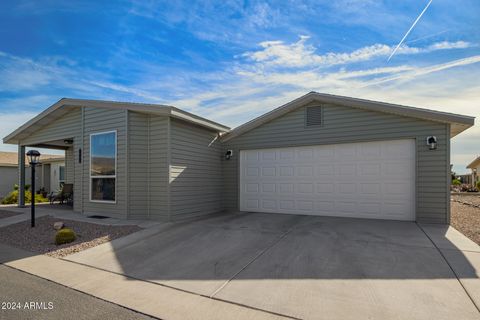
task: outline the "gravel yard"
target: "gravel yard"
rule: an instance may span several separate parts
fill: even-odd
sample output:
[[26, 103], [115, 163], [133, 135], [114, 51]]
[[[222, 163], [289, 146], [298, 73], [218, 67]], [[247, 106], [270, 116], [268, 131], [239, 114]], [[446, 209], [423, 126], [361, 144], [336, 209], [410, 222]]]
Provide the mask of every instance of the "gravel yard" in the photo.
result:
[[[0, 243], [2, 243], [26, 250], [43, 254], [55, 257], [61, 257], [78, 252], [135, 232], [143, 229], [135, 225], [119, 226], [100, 225], [92, 223], [60, 219], [49, 216], [44, 216], [36, 219], [36, 224], [35, 228], [30, 228], [30, 220], [0, 228]], [[56, 232], [53, 228], [53, 224], [58, 221], [64, 222], [65, 226], [74, 230], [77, 236], [76, 241], [66, 244], [57, 246], [54, 242]]]
[[[462, 233], [473, 241], [480, 245], [480, 207], [476, 207], [473, 205], [480, 206], [480, 196], [452, 196], [451, 207], [451, 225], [456, 229]], [[457, 202], [461, 201], [462, 203]]]
[[6, 218], [17, 215], [21, 214], [21, 213], [10, 211], [4, 210], [0, 210], [0, 219]]

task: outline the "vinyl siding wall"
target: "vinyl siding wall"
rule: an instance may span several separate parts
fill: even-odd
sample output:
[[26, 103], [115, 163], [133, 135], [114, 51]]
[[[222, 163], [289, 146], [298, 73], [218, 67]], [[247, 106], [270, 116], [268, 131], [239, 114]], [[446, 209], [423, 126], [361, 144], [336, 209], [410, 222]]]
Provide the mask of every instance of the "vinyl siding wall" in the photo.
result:
[[148, 189], [149, 173], [148, 168], [149, 164], [148, 125], [149, 119], [149, 115], [132, 112], [129, 112], [128, 119], [128, 168], [128, 217], [134, 219], [143, 219], [148, 218], [148, 197], [149, 187]]
[[[15, 184], [18, 184], [18, 168], [15, 166], [0, 166], [0, 200], [4, 197], [10, 192], [12, 191]], [[27, 179], [26, 180], [26, 184], [30, 184], [30, 178], [29, 178]], [[29, 167], [25, 170], [29, 171]]]
[[74, 160], [74, 156], [78, 149], [82, 144], [82, 112], [81, 108], [68, 109], [70, 110], [68, 112], [44, 127], [38, 130], [30, 136], [20, 141], [20, 144], [25, 145], [33, 145], [39, 143], [47, 143], [51, 141], [66, 139], [73, 139], [73, 146], [65, 151], [66, 161], [66, 183], [74, 183], [74, 211], [81, 211], [81, 200], [82, 191], [81, 186], [78, 182], [81, 178], [81, 176], [76, 174], [76, 172], [80, 173], [81, 167], [77, 166]]
[[155, 116], [134, 112], [129, 112], [128, 121], [128, 191], [128, 205], [129, 209], [128, 214], [128, 219], [144, 219], [167, 220], [169, 216], [168, 211], [167, 189], [168, 181], [167, 146], [168, 126], [168, 117]]
[[[84, 108], [83, 137], [83, 163], [82, 184], [82, 211], [86, 214], [101, 214], [107, 216], [119, 218], [127, 218], [127, 118], [127, 110], [122, 110], [95, 108]], [[112, 203], [90, 202], [90, 134], [94, 133], [98, 133], [117, 130], [117, 156], [116, 179], [116, 203]]]
[[[416, 146], [417, 169], [416, 176], [416, 213], [417, 221], [425, 222], [444, 223], [448, 222], [449, 216], [449, 206], [447, 190], [449, 183], [449, 127], [445, 124], [358, 109], [332, 105], [323, 105], [323, 126], [305, 128], [305, 107], [300, 108], [252, 130], [229, 141], [223, 143], [223, 152], [231, 148], [234, 152], [234, 156], [230, 161], [223, 160], [223, 207], [228, 210], [239, 210], [239, 171], [239, 150], [315, 145], [396, 139], [416, 138]], [[426, 136], [435, 135], [438, 140], [437, 150], [431, 151], [426, 144]], [[309, 106], [320, 105], [312, 102]]]
[[75, 109], [71, 109], [63, 116], [44, 127], [38, 130], [33, 134], [26, 138], [19, 142], [22, 145], [31, 145], [39, 143], [43, 143], [62, 139], [80, 137], [81, 135], [81, 111], [80, 107]]
[[176, 220], [214, 213], [221, 211], [221, 195], [222, 181], [221, 158], [221, 146], [217, 139], [217, 133], [178, 120], [172, 119], [170, 123], [171, 154], [170, 163], [170, 199], [172, 220]]
[[148, 155], [149, 159], [149, 214], [149, 219], [160, 220], [169, 220], [170, 217], [168, 200], [168, 178], [169, 174], [168, 170], [169, 154], [168, 144], [169, 136], [169, 123], [170, 119], [168, 117], [151, 115], [149, 118], [149, 134], [148, 138], [149, 146], [149, 151]]

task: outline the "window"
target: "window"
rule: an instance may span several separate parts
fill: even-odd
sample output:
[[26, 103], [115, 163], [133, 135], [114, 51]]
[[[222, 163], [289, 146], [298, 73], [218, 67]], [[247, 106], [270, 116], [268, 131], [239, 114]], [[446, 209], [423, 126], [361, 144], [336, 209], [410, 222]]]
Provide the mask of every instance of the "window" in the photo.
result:
[[59, 184], [61, 188], [64, 185], [65, 181], [65, 166], [59, 166]]
[[112, 131], [110, 132], [98, 133], [90, 135], [90, 201], [109, 202], [115, 202], [116, 170], [116, 131]]

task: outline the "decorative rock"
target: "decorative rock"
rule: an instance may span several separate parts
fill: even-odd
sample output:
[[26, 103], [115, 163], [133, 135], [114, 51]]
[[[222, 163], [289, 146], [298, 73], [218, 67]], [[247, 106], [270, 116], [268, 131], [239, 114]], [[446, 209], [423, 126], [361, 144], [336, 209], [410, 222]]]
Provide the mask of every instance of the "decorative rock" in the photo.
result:
[[59, 230], [63, 228], [65, 227], [63, 226], [65, 226], [63, 222], [59, 221], [60, 222], [55, 222], [53, 226], [55, 230]]

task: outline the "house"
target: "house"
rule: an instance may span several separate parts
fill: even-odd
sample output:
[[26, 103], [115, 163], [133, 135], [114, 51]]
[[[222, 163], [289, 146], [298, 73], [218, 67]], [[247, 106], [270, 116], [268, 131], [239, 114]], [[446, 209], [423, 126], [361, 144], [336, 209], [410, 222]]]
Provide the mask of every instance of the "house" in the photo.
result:
[[[64, 166], [64, 157], [57, 155], [42, 155], [40, 159], [41, 163], [37, 169], [36, 174], [36, 182], [37, 190], [43, 188], [48, 192], [58, 190], [61, 182], [60, 172]], [[19, 183], [18, 162], [18, 152], [0, 152], [0, 199], [6, 196], [9, 192], [13, 190], [14, 185]], [[28, 170], [25, 172], [27, 184], [29, 184], [31, 180], [30, 176], [31, 172]], [[50, 170], [53, 165], [53, 172]]]
[[443, 223], [449, 223], [450, 139], [473, 125], [473, 117], [360, 99], [311, 92], [232, 130], [225, 126], [170, 106], [160, 105], [69, 99], [62, 99], [3, 139], [4, 143], [17, 144], [21, 154], [28, 147], [45, 147], [65, 150], [65, 182], [74, 184], [74, 210], [87, 215], [99, 214], [130, 219], [142, 218], [164, 220], [178, 220], [226, 210], [402, 220]]
[[471, 170], [471, 180], [473, 183], [471, 184], [474, 184], [479, 181], [480, 181], [480, 179], [478, 175], [480, 172], [480, 156], [479, 156], [470, 163], [466, 168]]

